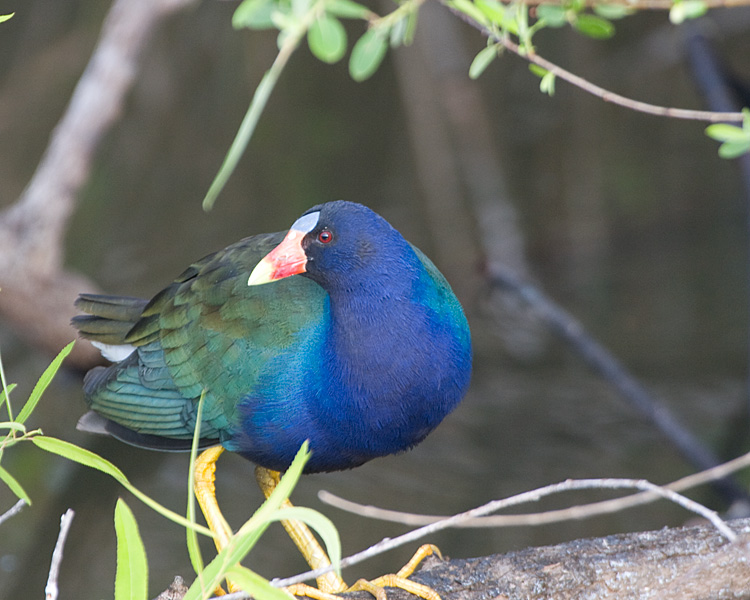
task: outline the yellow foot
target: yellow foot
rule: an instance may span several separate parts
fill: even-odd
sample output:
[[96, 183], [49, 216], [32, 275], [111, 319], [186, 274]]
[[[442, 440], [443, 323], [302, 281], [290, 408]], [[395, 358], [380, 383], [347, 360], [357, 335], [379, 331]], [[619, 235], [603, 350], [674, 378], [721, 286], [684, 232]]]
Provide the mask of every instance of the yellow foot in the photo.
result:
[[[440, 551], [435, 545], [427, 544], [420, 547], [408, 563], [395, 574], [384, 575], [371, 581], [361, 579], [345, 591], [366, 591], [372, 594], [378, 600], [387, 600], [385, 588], [390, 587], [400, 588], [425, 600], [441, 600], [439, 594], [431, 588], [408, 579], [413, 573], [419, 564], [428, 556], [435, 554], [442, 558]], [[296, 596], [305, 596], [317, 600], [341, 600], [339, 596], [304, 584], [286, 587], [286, 591]]]

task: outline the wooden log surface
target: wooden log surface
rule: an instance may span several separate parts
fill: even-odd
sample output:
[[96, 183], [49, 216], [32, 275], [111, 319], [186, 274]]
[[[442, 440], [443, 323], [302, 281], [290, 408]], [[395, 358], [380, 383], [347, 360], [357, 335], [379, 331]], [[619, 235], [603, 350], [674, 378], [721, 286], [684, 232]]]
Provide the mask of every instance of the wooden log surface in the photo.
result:
[[[707, 600], [750, 598], [750, 518], [731, 522], [732, 529], [739, 534], [738, 540], [731, 544], [711, 526], [705, 525], [615, 535], [598, 538], [577, 540], [553, 546], [526, 549], [506, 554], [471, 559], [446, 561], [430, 560], [413, 578], [436, 589], [444, 600], [509, 600], [554, 598], [560, 600], [614, 599]], [[408, 594], [395, 594], [388, 592], [391, 600], [404, 600]]]
[[[443, 560], [430, 556], [412, 578], [435, 589], [443, 600], [636, 600], [699, 600], [750, 599], [750, 518], [730, 522], [739, 539], [731, 544], [709, 524], [577, 540], [551, 546], [531, 548], [513, 552], [476, 558]], [[415, 600], [413, 596], [401, 590], [388, 588], [388, 600]], [[372, 600], [372, 596], [362, 591], [344, 595], [357, 600]], [[181, 598], [180, 591], [172, 590], [169, 596], [159, 596], [173, 600]]]

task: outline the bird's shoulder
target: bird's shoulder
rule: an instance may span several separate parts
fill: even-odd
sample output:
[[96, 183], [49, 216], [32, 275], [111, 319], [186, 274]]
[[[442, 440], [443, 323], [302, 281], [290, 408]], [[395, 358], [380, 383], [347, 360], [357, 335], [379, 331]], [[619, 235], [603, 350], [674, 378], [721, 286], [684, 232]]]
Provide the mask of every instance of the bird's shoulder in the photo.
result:
[[283, 232], [248, 237], [193, 263], [148, 302], [139, 319], [127, 335], [127, 342], [137, 345], [148, 343], [172, 334], [193, 335], [197, 329], [236, 339], [257, 337], [264, 329], [277, 331], [280, 335], [291, 332], [311, 319], [318, 318], [324, 291], [316, 284], [302, 277], [293, 277], [272, 285], [248, 286], [247, 279], [254, 266], [283, 239]]

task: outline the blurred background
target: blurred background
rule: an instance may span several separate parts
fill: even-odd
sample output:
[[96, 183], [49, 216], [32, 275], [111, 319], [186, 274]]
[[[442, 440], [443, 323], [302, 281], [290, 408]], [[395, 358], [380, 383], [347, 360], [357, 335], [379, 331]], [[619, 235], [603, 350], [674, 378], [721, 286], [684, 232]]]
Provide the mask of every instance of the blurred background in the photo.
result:
[[[86, 275], [109, 293], [151, 297], [193, 260], [250, 234], [286, 229], [305, 208], [340, 197], [370, 205], [432, 257], [454, 286], [470, 318], [476, 348], [472, 388], [462, 405], [418, 449], [347, 472], [304, 477], [291, 499], [324, 512], [338, 525], [346, 555], [403, 532], [404, 527], [365, 520], [322, 505], [315, 494], [322, 488], [352, 500], [405, 511], [449, 514], [570, 477], [632, 477], [667, 483], [693, 470], [663, 437], [528, 314], [486, 284], [482, 266], [499, 262], [534, 280], [576, 317], [721, 457], [733, 457], [743, 449], [747, 407], [747, 208], [736, 162], [720, 160], [701, 123], [656, 118], [608, 105], [560, 81], [553, 99], [543, 95], [524, 61], [506, 54], [473, 83], [466, 74], [473, 55], [485, 45], [484, 39], [434, 2], [423, 6], [414, 46], [392, 51], [379, 71], [365, 83], [352, 83], [345, 63], [323, 66], [303, 46], [293, 57], [260, 122], [258, 132], [212, 213], [204, 214], [200, 203], [226, 152], [258, 82], [275, 56], [275, 34], [232, 30], [234, 2], [205, 0], [167, 20], [152, 37], [124, 112], [100, 148], [66, 239], [66, 266]], [[151, 595], [156, 596], [177, 575], [193, 580], [182, 529], [147, 509], [107, 477], [22, 444], [3, 455], [3, 464], [24, 486], [34, 502], [0, 529], [0, 598], [39, 597], [43, 592], [61, 513], [69, 507], [76, 511], [60, 574], [61, 597], [111, 598], [116, 564], [113, 513], [117, 496], [126, 497], [140, 525], [149, 559]], [[0, 30], [0, 208], [13, 204], [28, 182], [92, 52], [110, 3], [81, 0], [0, 0], [0, 13], [17, 12]], [[662, 12], [644, 13], [617, 23], [617, 35], [607, 43], [587, 39], [568, 29], [543, 32], [537, 40], [539, 53], [604, 87], [649, 103], [703, 109], [687, 57], [690, 35], [704, 33], [737, 81], [750, 82], [750, 8], [717, 10], [687, 27], [673, 27]], [[137, 487], [176, 511], [184, 512], [189, 457], [148, 452], [76, 432], [75, 423], [84, 410], [80, 372], [63, 371], [54, 382], [28, 425], [99, 452], [119, 466]], [[447, 530], [430, 538], [450, 557], [477, 556], [577, 538], [682, 524], [689, 516], [675, 506], [660, 503], [610, 516], [537, 528]], [[262, 503], [250, 462], [225, 454], [218, 467], [218, 499], [236, 528]], [[19, 383], [14, 402], [24, 399], [51, 357], [26, 343], [11, 324], [0, 322], [0, 347], [8, 380]], [[271, 527], [245, 562], [266, 577], [289, 576], [307, 568], [281, 527]], [[344, 572], [349, 581], [397, 570], [414, 550], [415, 544]], [[545, 502], [532, 510], [606, 497], [589, 492]], [[726, 507], [709, 489], [691, 495], [719, 510]], [[0, 514], [12, 505], [15, 497], [0, 485]], [[352, 40], [362, 34], [362, 24], [351, 24]]]

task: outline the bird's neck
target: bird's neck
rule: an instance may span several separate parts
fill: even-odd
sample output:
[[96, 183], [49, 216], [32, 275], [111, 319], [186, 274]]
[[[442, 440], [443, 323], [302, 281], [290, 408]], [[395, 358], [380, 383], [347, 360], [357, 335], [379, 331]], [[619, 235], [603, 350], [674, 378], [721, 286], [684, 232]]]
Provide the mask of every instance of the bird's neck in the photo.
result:
[[386, 396], [396, 396], [414, 377], [420, 377], [422, 348], [417, 348], [429, 334], [425, 307], [420, 304], [416, 292], [418, 274], [404, 276], [403, 271], [398, 279], [385, 281], [382, 277], [371, 277], [356, 283], [343, 292], [330, 294], [330, 328], [328, 334], [328, 352], [331, 380], [334, 386], [365, 402], [374, 397], [382, 402]]

